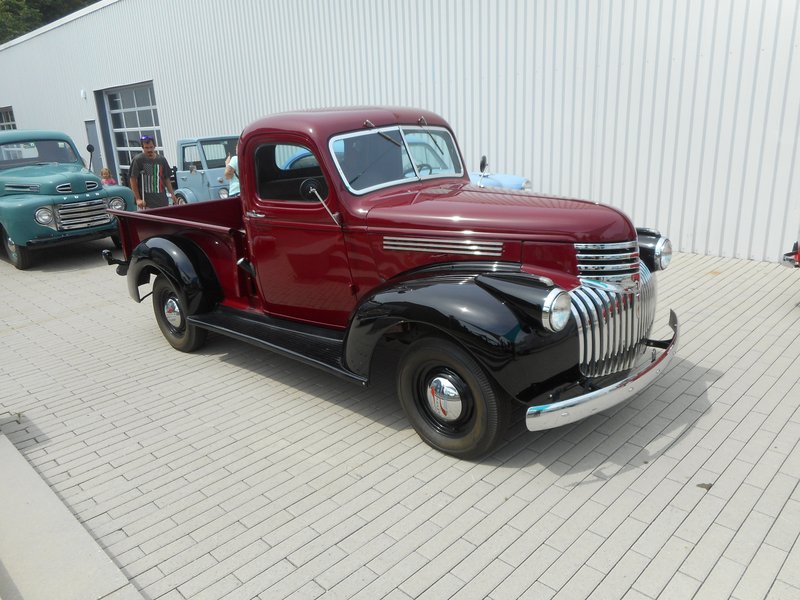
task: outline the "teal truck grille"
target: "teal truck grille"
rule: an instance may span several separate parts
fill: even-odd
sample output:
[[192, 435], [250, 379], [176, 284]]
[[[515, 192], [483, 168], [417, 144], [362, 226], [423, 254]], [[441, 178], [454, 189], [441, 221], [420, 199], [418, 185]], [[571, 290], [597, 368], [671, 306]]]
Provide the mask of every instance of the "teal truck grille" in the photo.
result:
[[56, 211], [57, 225], [59, 230], [72, 230], [86, 228], [106, 224], [111, 221], [111, 217], [107, 212], [106, 202], [101, 199], [82, 202], [59, 204], [56, 205]]

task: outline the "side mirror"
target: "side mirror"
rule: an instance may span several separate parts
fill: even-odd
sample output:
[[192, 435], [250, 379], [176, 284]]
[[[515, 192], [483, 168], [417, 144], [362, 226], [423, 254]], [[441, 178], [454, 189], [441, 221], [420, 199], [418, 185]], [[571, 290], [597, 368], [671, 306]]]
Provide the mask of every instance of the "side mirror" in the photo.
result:
[[92, 156], [95, 149], [93, 145], [89, 143], [86, 147], [86, 148], [89, 153], [88, 166], [88, 170], [91, 171], [92, 167]]
[[327, 198], [328, 192], [327, 182], [322, 178], [306, 178], [301, 184], [299, 192], [302, 199], [306, 201], [315, 201], [324, 202], [324, 199]]
[[334, 214], [330, 209], [325, 202], [329, 190], [326, 181], [322, 176], [318, 178], [306, 178], [300, 185], [299, 194], [302, 199], [309, 201], [316, 199], [323, 207], [336, 225], [341, 226], [339, 218], [339, 213]]
[[486, 155], [482, 155], [480, 162], [480, 166], [479, 170], [483, 173], [487, 168], [488, 167], [488, 163]]

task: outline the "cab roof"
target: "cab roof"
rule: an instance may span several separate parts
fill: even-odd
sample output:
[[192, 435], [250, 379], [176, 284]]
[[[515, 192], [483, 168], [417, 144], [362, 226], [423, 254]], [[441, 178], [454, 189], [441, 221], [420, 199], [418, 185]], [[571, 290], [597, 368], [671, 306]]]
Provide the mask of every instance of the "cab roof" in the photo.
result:
[[441, 126], [450, 128], [448, 123], [440, 116], [430, 111], [414, 108], [398, 107], [359, 106], [355, 107], [331, 108], [292, 112], [279, 113], [261, 118], [245, 128], [242, 134], [243, 140], [255, 134], [267, 132], [295, 132], [302, 133], [321, 142], [325, 141], [335, 134], [365, 129], [367, 120], [377, 128], [394, 125], [419, 125], [422, 117], [427, 126]]
[[40, 140], [61, 140], [72, 143], [71, 138], [65, 133], [53, 130], [16, 129], [12, 130], [6, 130], [0, 131], [0, 143], [10, 143]]

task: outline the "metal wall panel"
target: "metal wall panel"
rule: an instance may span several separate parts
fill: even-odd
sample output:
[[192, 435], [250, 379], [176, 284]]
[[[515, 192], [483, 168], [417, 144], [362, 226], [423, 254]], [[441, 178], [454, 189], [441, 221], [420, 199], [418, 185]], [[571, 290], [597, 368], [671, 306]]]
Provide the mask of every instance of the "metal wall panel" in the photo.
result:
[[0, 47], [0, 106], [13, 106], [18, 126], [63, 129], [85, 144], [84, 121], [97, 118], [94, 91], [152, 80], [158, 102], [168, 159], [174, 161], [174, 143], [179, 137], [237, 132], [258, 116], [285, 110], [355, 104], [415, 105], [442, 113], [456, 129], [469, 169], [476, 169], [482, 153], [489, 155], [490, 169], [527, 175], [539, 191], [606, 202], [624, 209], [637, 224], [656, 227], [670, 234], [679, 250], [774, 261], [797, 234], [800, 218], [797, 175], [800, 126], [799, 3], [794, 0], [536, 0], [500, 0], [490, 4], [476, 0], [244, 0], [225, 7], [209, 1], [104, 0], [78, 14]]

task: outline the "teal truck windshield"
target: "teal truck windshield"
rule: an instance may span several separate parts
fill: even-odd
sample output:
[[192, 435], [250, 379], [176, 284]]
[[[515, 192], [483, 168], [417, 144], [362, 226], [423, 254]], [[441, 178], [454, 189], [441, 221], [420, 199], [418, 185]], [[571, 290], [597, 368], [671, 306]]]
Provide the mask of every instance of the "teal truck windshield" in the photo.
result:
[[61, 140], [37, 140], [0, 144], [0, 169], [32, 164], [49, 163], [78, 163], [79, 159], [74, 152], [70, 144]]

